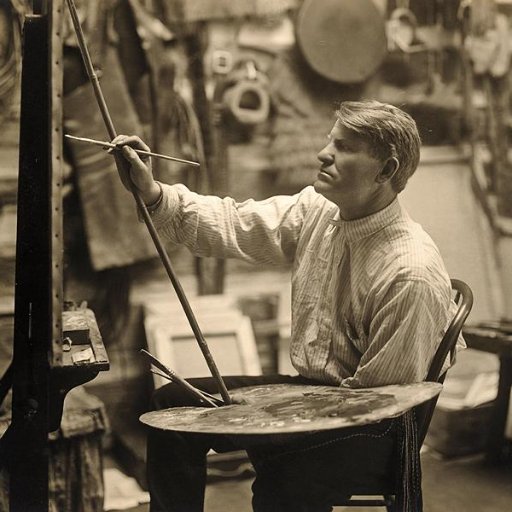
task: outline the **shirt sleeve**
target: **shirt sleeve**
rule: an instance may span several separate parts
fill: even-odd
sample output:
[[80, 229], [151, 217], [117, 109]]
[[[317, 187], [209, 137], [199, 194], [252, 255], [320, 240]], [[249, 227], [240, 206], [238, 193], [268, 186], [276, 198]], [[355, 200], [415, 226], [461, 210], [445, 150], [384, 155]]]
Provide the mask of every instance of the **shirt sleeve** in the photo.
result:
[[229, 197], [223, 198], [201, 195], [193, 192], [183, 185], [163, 185], [163, 200], [152, 216], [155, 226], [164, 238], [176, 244], [185, 244], [196, 256], [211, 256], [221, 258], [237, 258], [255, 264], [285, 264], [293, 261], [304, 218], [314, 199], [314, 191], [310, 186], [294, 196], [277, 196], [261, 201], [249, 200], [239, 203]]
[[403, 384], [423, 381], [427, 374], [431, 361], [448, 325], [451, 309], [449, 292], [445, 297], [427, 282], [422, 280], [407, 280], [393, 283], [380, 302], [374, 313], [370, 327], [368, 348], [362, 356], [354, 376], [342, 380], [341, 385], [356, 388], [361, 388], [395, 384]]

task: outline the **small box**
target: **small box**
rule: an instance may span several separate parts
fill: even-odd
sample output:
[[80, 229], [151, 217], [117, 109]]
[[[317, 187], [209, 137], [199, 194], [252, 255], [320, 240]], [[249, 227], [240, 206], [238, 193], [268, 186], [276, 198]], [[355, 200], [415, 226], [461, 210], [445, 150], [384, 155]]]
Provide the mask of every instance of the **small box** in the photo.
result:
[[458, 409], [449, 409], [438, 406], [434, 412], [424, 444], [447, 457], [465, 456], [485, 451], [489, 430], [490, 420], [494, 402], [488, 402], [477, 406]]

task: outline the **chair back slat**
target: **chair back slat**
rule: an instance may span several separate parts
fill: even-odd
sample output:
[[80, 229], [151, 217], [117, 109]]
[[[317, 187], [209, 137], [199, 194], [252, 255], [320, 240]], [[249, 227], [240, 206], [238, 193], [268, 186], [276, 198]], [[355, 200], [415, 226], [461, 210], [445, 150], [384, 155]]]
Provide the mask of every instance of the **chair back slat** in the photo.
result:
[[[441, 373], [448, 354], [450, 354], [451, 365], [455, 362], [456, 348], [457, 341], [463, 326], [472, 308], [473, 302], [473, 294], [469, 286], [461, 280], [453, 279], [451, 281], [452, 290], [456, 293], [454, 299], [458, 306], [458, 308], [434, 356], [427, 376], [425, 380], [429, 382], [434, 382], [443, 383], [447, 372]], [[418, 423], [420, 443], [423, 443], [425, 437], [439, 396], [436, 397], [421, 405], [415, 408]]]

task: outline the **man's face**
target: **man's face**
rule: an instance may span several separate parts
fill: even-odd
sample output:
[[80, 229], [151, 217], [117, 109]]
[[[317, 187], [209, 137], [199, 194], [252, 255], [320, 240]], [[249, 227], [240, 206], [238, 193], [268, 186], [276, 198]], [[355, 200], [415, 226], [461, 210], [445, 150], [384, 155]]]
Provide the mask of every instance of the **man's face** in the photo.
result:
[[336, 122], [328, 137], [327, 145], [319, 152], [318, 157], [321, 163], [319, 172], [313, 185], [316, 191], [342, 208], [347, 207], [354, 208], [358, 210], [365, 207], [369, 203], [380, 186], [376, 179], [383, 167], [382, 162], [371, 156], [368, 144]]

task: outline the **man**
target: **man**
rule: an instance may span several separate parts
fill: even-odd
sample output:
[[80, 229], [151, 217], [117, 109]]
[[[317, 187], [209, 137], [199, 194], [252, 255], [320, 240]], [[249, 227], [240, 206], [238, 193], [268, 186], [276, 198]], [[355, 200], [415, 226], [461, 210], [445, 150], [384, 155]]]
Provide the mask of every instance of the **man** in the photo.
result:
[[[292, 196], [276, 196], [260, 202], [249, 200], [239, 204], [231, 199], [197, 195], [182, 185], [161, 185], [153, 180], [149, 164], [142, 162], [130, 146], [148, 149], [137, 137], [118, 136], [114, 141], [131, 164], [131, 177], [161, 234], [176, 243], [183, 243], [198, 256], [235, 257], [256, 264], [292, 264], [292, 322], [291, 359], [300, 376], [226, 377], [227, 389], [262, 383], [291, 382], [366, 387], [422, 381], [453, 312], [449, 278], [433, 240], [401, 208], [397, 198], [418, 165], [420, 141], [415, 122], [399, 108], [374, 102], [342, 102], [333, 128], [319, 154], [320, 169], [313, 185]], [[354, 490], [362, 479], [393, 480], [397, 446], [397, 421], [389, 420], [373, 425], [307, 435], [280, 443], [248, 447], [257, 474], [253, 487], [253, 507], [256, 512], [330, 510], [338, 495]], [[151, 430], [148, 435], [148, 472], [152, 511], [200, 511], [203, 506], [206, 452], [212, 447], [220, 452], [241, 447], [229, 439]], [[157, 409], [190, 404], [173, 384], [157, 390], [152, 407]], [[211, 393], [216, 391], [212, 379], [196, 379], [192, 384]]]

